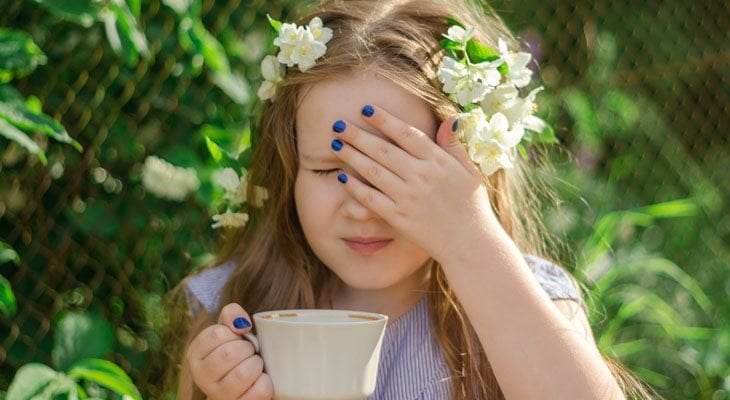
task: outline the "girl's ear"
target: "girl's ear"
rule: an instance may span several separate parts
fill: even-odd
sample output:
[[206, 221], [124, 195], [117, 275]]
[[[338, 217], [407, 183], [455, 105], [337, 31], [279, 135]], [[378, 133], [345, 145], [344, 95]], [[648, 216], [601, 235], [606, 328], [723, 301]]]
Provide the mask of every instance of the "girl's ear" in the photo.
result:
[[437, 144], [450, 154], [466, 168], [471, 173], [479, 175], [479, 172], [470, 158], [465, 147], [459, 140], [459, 117], [457, 115], [444, 120], [437, 131], [436, 140]]

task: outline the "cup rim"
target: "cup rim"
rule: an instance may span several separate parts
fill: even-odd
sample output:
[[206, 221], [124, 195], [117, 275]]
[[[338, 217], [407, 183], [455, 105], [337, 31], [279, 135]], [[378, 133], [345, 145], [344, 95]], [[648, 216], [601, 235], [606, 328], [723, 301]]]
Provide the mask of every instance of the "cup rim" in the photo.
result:
[[304, 321], [285, 317], [303, 316], [316, 314], [343, 315], [347, 317], [355, 318], [349, 321], [331, 322], [326, 325], [351, 325], [376, 324], [388, 320], [388, 316], [383, 314], [361, 311], [338, 309], [287, 309], [285, 310], [272, 310], [255, 313], [253, 317], [256, 322], [262, 321], [267, 323], [284, 324], [309, 325], [321, 325], [321, 323], [312, 321]]

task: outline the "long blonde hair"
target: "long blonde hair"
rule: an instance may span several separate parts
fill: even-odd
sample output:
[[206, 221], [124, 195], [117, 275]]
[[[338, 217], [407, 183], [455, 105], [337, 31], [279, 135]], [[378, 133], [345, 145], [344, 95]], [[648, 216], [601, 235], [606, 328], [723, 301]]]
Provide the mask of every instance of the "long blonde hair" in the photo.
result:
[[[258, 137], [253, 155], [249, 178], [251, 183], [269, 188], [269, 198], [263, 208], [249, 210], [251, 218], [248, 227], [226, 233], [217, 263], [232, 260], [237, 264], [221, 295], [221, 304], [239, 303], [251, 314], [264, 310], [294, 308], [315, 308], [330, 292], [333, 274], [316, 256], [307, 243], [296, 211], [293, 190], [298, 168], [295, 119], [303, 88], [331, 78], [367, 71], [388, 78], [422, 99], [431, 107], [435, 119], [442, 121], [459, 110], [441, 91], [435, 73], [443, 55], [439, 45], [442, 33], [447, 31], [446, 17], [454, 17], [466, 25], [475, 27], [478, 39], [495, 47], [498, 38], [504, 38], [516, 49], [516, 41], [504, 24], [491, 10], [470, 1], [402, 0], [333, 0], [324, 2], [297, 22], [302, 25], [317, 15], [334, 33], [325, 56], [304, 73], [292, 68], [278, 86], [276, 100], [265, 104], [257, 131]], [[474, 329], [438, 263], [430, 262], [431, 281], [428, 295], [430, 321], [453, 377], [453, 399], [500, 399], [504, 398]], [[502, 225], [522, 251], [545, 256], [545, 236], [538, 222], [537, 209], [528, 181], [527, 166], [519, 166], [508, 173], [501, 171], [488, 178], [491, 204]], [[208, 321], [182, 335], [176, 323], [178, 341], [188, 341], [213, 321]], [[621, 368], [617, 367], [613, 371], [621, 376]]]

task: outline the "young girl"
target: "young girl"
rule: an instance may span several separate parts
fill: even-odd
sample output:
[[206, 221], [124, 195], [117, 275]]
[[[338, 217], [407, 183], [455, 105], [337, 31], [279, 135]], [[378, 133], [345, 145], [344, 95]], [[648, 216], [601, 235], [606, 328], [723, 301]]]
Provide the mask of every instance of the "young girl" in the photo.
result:
[[[623, 399], [625, 389], [618, 368], [598, 352], [574, 282], [563, 269], [536, 255], [544, 248], [529, 207], [528, 166], [520, 157], [510, 157], [524, 132], [505, 124], [506, 117], [475, 120], [473, 106], [489, 94], [511, 90], [499, 84], [510, 78], [515, 87], [525, 87], [526, 64], [516, 42], [496, 15], [464, 0], [337, 0], [325, 2], [295, 25], [285, 24], [279, 28], [278, 57], [262, 67], [266, 81], [258, 94], [265, 100], [248, 181], [267, 188], [270, 196], [262, 208], [250, 208], [246, 227], [228, 230], [218, 266], [188, 278], [183, 284], [192, 316], [179, 375], [178, 399], [270, 399], [275, 393], [262, 361], [242, 335], [252, 329], [250, 315], [263, 310], [305, 308], [351, 309], [388, 314], [389, 322], [384, 339], [374, 399]], [[464, 69], [447, 57], [464, 57], [469, 39], [500, 51], [499, 58], [474, 67], [480, 79], [457, 81]], [[464, 136], [477, 125], [494, 136], [487, 142]]]

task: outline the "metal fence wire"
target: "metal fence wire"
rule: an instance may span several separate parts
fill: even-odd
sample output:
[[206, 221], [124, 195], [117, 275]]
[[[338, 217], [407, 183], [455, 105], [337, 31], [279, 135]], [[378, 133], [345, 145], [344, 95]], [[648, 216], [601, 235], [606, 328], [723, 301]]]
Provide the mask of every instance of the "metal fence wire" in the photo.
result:
[[[6, 388], [19, 367], [34, 360], [50, 364], [54, 321], [63, 309], [96, 309], [113, 324], [118, 342], [112, 359], [126, 369], [143, 393], [150, 392], [160, 371], [150, 371], [149, 352], [160, 347], [152, 319], [161, 295], [193, 268], [204, 264], [206, 252], [214, 246], [208, 208], [193, 198], [180, 202], [165, 201], [146, 194], [139, 177], [145, 156], [155, 154], [176, 158], [180, 163], [207, 158], [199, 130], [208, 124], [225, 126], [245, 119], [244, 110], [213, 84], [205, 69], [191, 73], [199, 62], [178, 44], [178, 20], [173, 11], [158, 0], [144, 1], [140, 21], [149, 42], [153, 60], [128, 64], [108, 46], [102, 23], [86, 27], [60, 20], [32, 1], [0, 0], [0, 26], [27, 31], [47, 54], [47, 63], [13, 84], [24, 96], [37, 95], [45, 112], [54, 117], [84, 146], [83, 153], [37, 136], [47, 150], [49, 162], [45, 167], [7, 140], [0, 141], [0, 239], [19, 252], [20, 265], [4, 264], [0, 273], [10, 281], [18, 301], [17, 316], [0, 320], [0, 388]], [[730, 67], [730, 7], [726, 1], [651, 1], [605, 0], [568, 2], [559, 0], [501, 1], [492, 3], [510, 27], [518, 33], [538, 58], [546, 92], [565, 90], [567, 109], [571, 107], [569, 88], [574, 87], [595, 105], [603, 92], [616, 93], [615, 101], [632, 97], [639, 111], [631, 128], [611, 125], [613, 116], [597, 109], [595, 127], [577, 126], [570, 113], [554, 115], [556, 131], [584, 167], [601, 179], [617, 182], [622, 191], [618, 206], [631, 207], [683, 197], [701, 198], [701, 215], [680, 238], [665, 231], [665, 240], [694, 243], [692, 249], [668, 255], [690, 271], [702, 256], [709, 270], [690, 272], [710, 289], [729, 294], [730, 289], [711, 275], [728, 264], [730, 168], [726, 160], [730, 150]], [[263, 38], [266, 12], [280, 16], [294, 1], [204, 0], [201, 19], [208, 30], [236, 54], [230, 54], [233, 67], [250, 80], [254, 92], [261, 52], [252, 50]], [[590, 141], [591, 131], [599, 140]]]

